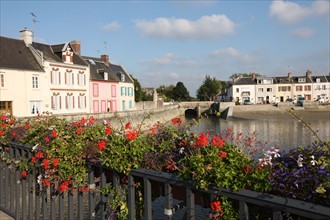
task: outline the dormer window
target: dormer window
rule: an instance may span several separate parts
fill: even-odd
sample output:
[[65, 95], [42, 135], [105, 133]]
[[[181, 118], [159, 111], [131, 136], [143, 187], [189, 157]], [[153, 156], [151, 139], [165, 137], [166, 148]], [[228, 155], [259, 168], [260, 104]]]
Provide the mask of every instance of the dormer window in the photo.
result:
[[301, 82], [306, 82], [306, 79], [304, 78], [300, 78], [299, 77], [298, 82], [303, 83]]
[[125, 76], [122, 72], [121, 74], [121, 81], [124, 82], [125, 82]]
[[318, 83], [322, 82], [320, 80], [320, 78], [316, 78], [316, 82]]
[[65, 63], [73, 63], [73, 52], [71, 48], [69, 47], [67, 47], [65, 51], [62, 52], [62, 58]]
[[104, 72], [104, 80], [108, 80], [108, 73], [106, 72]]
[[116, 75], [120, 78], [121, 82], [125, 82], [125, 76], [121, 71], [117, 71], [116, 74]]

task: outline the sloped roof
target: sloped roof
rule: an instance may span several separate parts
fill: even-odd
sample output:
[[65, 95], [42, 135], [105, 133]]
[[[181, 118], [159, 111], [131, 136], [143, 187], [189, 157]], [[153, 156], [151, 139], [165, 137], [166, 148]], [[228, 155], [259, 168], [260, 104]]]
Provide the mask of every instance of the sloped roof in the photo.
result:
[[13, 38], [0, 37], [0, 68], [16, 69], [43, 72], [43, 68], [41, 67], [29, 48], [25, 44], [23, 40], [11, 39]]
[[[274, 77], [274, 84], [283, 84], [300, 83], [312, 83], [312, 81], [311, 77], [301, 76], [293, 76], [289, 77], [287, 76], [285, 77]], [[307, 81], [303, 82], [300, 82], [299, 79], [302, 79], [303, 78]]]
[[108, 74], [108, 79], [107, 81], [119, 82], [120, 81], [119, 79], [114, 72], [110, 69], [109, 65], [107, 65], [103, 62], [102, 62], [100, 58], [91, 57], [83, 56], [83, 59], [89, 64], [90, 68], [90, 76], [92, 80], [104, 80], [104, 76], [102, 76], [101, 72], [107, 72]]
[[[33, 41], [32, 45], [35, 49], [43, 53], [43, 57], [48, 61], [53, 62], [59, 62], [64, 63], [64, 61], [62, 59], [62, 51], [66, 49], [65, 47], [70, 45], [69, 43], [54, 45], [48, 45], [40, 43], [34, 42]], [[86, 66], [88, 65], [83, 59], [83, 58], [75, 53], [73, 53], [73, 64], [82, 65], [82, 66]]]
[[255, 85], [257, 83], [255, 78], [249, 77], [243, 77], [238, 79], [232, 84], [235, 85]]
[[119, 74], [119, 72], [125, 75], [125, 82], [128, 83], [134, 83], [134, 82], [127, 72], [124, 70], [122, 66], [113, 64], [110, 63], [109, 65], [113, 72], [117, 75], [118, 72]]

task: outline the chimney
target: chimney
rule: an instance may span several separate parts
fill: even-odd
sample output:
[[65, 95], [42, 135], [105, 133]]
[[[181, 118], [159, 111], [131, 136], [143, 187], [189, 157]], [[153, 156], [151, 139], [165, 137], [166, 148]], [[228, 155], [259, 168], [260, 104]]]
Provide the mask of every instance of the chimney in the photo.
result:
[[74, 52], [79, 55], [81, 55], [81, 48], [80, 41], [74, 40], [76, 41], [71, 41], [70, 43], [72, 47]]
[[291, 78], [292, 74], [290, 71], [288, 74], [288, 78]]
[[256, 77], [256, 73], [252, 73], [252, 78], [255, 79]]
[[21, 30], [20, 33], [20, 40], [24, 40], [25, 44], [27, 45], [31, 45], [33, 41], [33, 32], [31, 30], [25, 29], [23, 30]]
[[308, 69], [306, 73], [306, 77], [311, 77], [312, 75], [312, 71]]
[[101, 55], [101, 58], [102, 62], [106, 64], [107, 66], [109, 63], [109, 56], [107, 55]]

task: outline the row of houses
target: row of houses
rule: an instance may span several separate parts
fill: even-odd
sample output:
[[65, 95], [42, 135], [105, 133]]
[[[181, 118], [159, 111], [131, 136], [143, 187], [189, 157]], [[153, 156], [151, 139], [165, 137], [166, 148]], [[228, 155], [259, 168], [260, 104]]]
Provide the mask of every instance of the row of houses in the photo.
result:
[[121, 65], [117, 65], [110, 63], [108, 55], [102, 55], [99, 58], [81, 55], [81, 48], [80, 41], [73, 41], [56, 45], [50, 45], [39, 43], [33, 41], [33, 31], [25, 29], [20, 32], [20, 39], [14, 39], [0, 36], [1, 53], [0, 68], [0, 112], [4, 111], [18, 117], [25, 117], [32, 116], [46, 112], [56, 115], [62, 114], [83, 113], [112, 112], [134, 110], [135, 106], [134, 95], [134, 81]]
[[322, 102], [328, 103], [330, 99], [330, 75], [325, 75], [313, 76], [312, 70], [307, 70], [306, 75], [294, 76], [289, 72], [287, 76], [281, 77], [272, 77], [258, 76], [254, 73], [249, 77], [239, 77], [233, 80], [228, 89], [226, 96], [223, 96], [219, 99], [230, 101], [234, 101], [238, 103], [244, 103], [245, 100], [248, 100], [255, 104], [275, 103], [284, 102], [289, 99], [296, 100], [300, 97], [304, 97], [306, 101], [313, 102], [322, 100]]

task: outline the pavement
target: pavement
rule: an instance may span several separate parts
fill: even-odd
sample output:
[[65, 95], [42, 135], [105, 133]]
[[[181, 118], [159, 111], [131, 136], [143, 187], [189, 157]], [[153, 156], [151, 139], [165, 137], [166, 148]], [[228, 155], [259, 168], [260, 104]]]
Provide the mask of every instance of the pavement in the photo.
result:
[[0, 220], [13, 220], [15, 219], [11, 217], [5, 213], [1, 211], [0, 212]]

